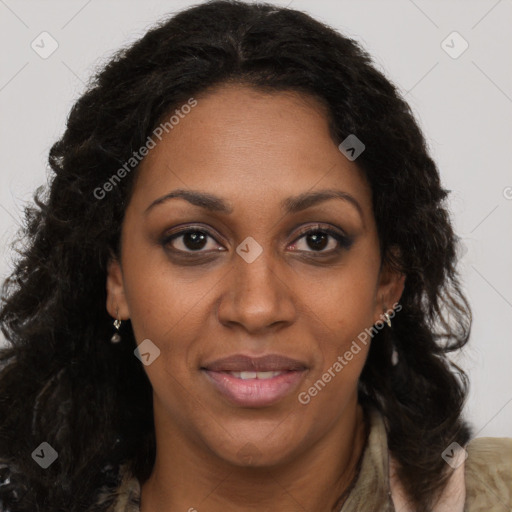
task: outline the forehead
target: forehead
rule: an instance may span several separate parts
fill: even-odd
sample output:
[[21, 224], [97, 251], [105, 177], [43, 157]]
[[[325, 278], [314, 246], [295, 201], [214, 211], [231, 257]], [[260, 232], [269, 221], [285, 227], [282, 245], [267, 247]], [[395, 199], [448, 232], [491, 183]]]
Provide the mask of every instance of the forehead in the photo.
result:
[[267, 93], [245, 86], [221, 86], [205, 95], [195, 97], [197, 104], [193, 108], [184, 110], [179, 117], [175, 116], [173, 126], [148, 154], [139, 166], [137, 180], [132, 200], [141, 208], [147, 207], [148, 203], [177, 188], [206, 190], [216, 195], [228, 198], [233, 206], [239, 201], [260, 203], [280, 202], [282, 198], [303, 193], [308, 190], [336, 187], [356, 196], [361, 203], [369, 202], [370, 190], [356, 164], [346, 159], [331, 138], [325, 107], [312, 97], [289, 91]]

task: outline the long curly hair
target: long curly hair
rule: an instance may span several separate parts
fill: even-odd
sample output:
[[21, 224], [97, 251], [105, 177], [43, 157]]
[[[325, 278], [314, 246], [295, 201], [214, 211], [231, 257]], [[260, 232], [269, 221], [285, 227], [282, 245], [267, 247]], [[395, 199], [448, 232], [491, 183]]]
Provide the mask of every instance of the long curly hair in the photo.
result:
[[[138, 168], [116, 183], [106, 197], [98, 199], [96, 191], [141, 147], [165, 114], [216, 86], [228, 83], [248, 85], [267, 92], [292, 90], [316, 99], [327, 108], [332, 139], [338, 144], [353, 133], [367, 146], [356, 162], [370, 185], [381, 250], [381, 261], [407, 275], [399, 313], [393, 320], [393, 327], [376, 332], [359, 383], [359, 401], [372, 404], [384, 415], [388, 432], [388, 445], [400, 465], [398, 476], [420, 512], [429, 512], [451, 473], [440, 454], [453, 440], [464, 446], [471, 437], [471, 428], [461, 417], [469, 383], [464, 371], [451, 362], [447, 354], [464, 346], [471, 331], [471, 310], [461, 288], [457, 267], [457, 241], [445, 203], [448, 193], [441, 185], [439, 174], [414, 116], [395, 86], [374, 66], [371, 57], [358, 43], [300, 11], [263, 4], [218, 0], [193, 6], [151, 28], [140, 40], [116, 53], [104, 67], [95, 74], [71, 110], [63, 136], [51, 148], [48, 160], [53, 173], [49, 185], [34, 192], [34, 201], [25, 208], [25, 222], [15, 245], [18, 255], [13, 272], [3, 285], [0, 324], [8, 343], [0, 352], [0, 509], [11, 512], [62, 511], [88, 511], [103, 486], [115, 484], [120, 464], [127, 464], [142, 483], [149, 477], [156, 457], [151, 384], [133, 351], [136, 345], [129, 320], [122, 328], [123, 343], [111, 344], [112, 320], [105, 309], [107, 263], [112, 255], [118, 256], [121, 227]], [[32, 455], [42, 442], [47, 442], [59, 453], [56, 461], [45, 470], [35, 463]], [[396, 367], [390, 363], [393, 345], [400, 355]]]

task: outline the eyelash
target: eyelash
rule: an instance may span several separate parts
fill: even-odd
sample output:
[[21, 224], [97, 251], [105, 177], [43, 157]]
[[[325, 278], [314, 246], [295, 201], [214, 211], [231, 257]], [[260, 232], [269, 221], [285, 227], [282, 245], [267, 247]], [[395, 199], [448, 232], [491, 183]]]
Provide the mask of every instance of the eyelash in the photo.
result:
[[[330, 236], [338, 242], [338, 247], [328, 251], [306, 251], [298, 250], [297, 252], [301, 253], [305, 252], [310, 254], [313, 257], [321, 257], [338, 253], [344, 249], [349, 249], [353, 242], [353, 239], [342, 234], [328, 227], [314, 226], [316, 227], [306, 229], [300, 232], [298, 237], [293, 241], [293, 245], [309, 234], [325, 234]], [[180, 237], [190, 233], [199, 233], [204, 234], [215, 240], [215, 238], [209, 231], [202, 227], [189, 226], [185, 229], [165, 237], [161, 241], [161, 245], [166, 249], [172, 241]], [[197, 254], [206, 253], [202, 250], [194, 251], [185, 251], [178, 249], [169, 249], [173, 252], [186, 257], [192, 257]]]

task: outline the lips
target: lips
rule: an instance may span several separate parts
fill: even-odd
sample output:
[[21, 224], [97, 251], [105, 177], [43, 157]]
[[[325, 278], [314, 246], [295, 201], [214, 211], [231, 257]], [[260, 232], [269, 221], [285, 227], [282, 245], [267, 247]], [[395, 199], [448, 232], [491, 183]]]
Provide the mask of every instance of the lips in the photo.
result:
[[298, 371], [307, 369], [307, 365], [300, 361], [276, 354], [269, 354], [258, 358], [247, 356], [240, 354], [235, 355], [224, 358], [206, 364], [201, 368], [215, 372], [259, 372], [282, 371]]
[[239, 354], [207, 363], [201, 369], [214, 389], [231, 403], [243, 407], [263, 407], [272, 405], [291, 393], [299, 384], [308, 370], [306, 364], [300, 361], [276, 354], [271, 354], [257, 358], [246, 356]]

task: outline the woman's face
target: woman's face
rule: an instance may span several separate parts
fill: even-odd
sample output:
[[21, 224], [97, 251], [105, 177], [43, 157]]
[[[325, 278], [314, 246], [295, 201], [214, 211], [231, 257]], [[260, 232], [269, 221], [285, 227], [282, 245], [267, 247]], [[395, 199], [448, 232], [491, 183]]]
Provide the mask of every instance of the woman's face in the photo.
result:
[[[342, 421], [345, 412], [357, 403], [357, 383], [370, 346], [359, 342], [360, 351], [351, 350], [352, 343], [399, 299], [404, 284], [401, 277], [384, 269], [380, 272], [380, 254], [369, 186], [354, 162], [349, 161], [331, 140], [324, 111], [315, 101], [292, 93], [264, 93], [242, 86], [224, 86], [206, 97], [197, 97], [197, 105], [179, 119], [142, 161], [123, 225], [120, 264], [114, 260], [109, 267], [107, 308], [113, 317], [130, 318], [138, 345], [144, 341], [145, 369], [153, 387], [156, 429], [178, 435], [184, 441], [230, 463], [245, 464], [253, 455], [252, 464], [272, 465], [300, 453]], [[261, 366], [248, 360], [214, 363], [226, 357], [240, 355], [257, 358], [271, 355]], [[194, 196], [187, 200], [185, 196], [164, 197], [179, 190]], [[309, 391], [324, 374], [323, 384]], [[276, 359], [273, 355], [289, 357], [293, 362]], [[235, 372], [262, 370], [257, 374]]]

